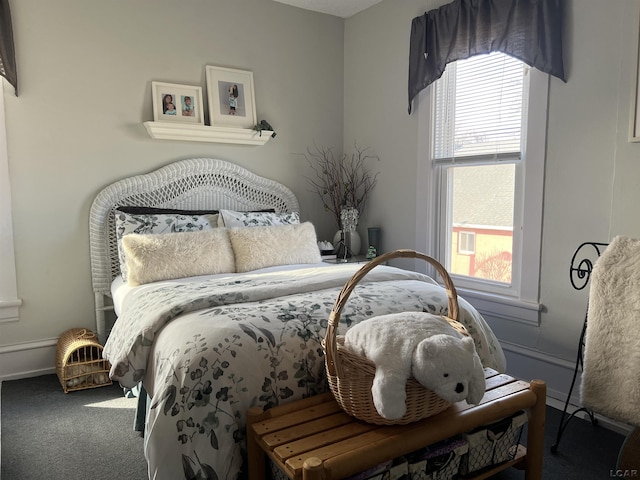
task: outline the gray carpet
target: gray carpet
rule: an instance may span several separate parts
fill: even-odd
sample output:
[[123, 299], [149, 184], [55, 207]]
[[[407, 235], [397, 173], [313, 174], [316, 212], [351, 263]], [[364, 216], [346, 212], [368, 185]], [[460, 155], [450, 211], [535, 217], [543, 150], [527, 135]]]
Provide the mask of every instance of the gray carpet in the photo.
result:
[[[542, 480], [599, 480], [615, 478], [617, 459], [620, 448], [624, 441], [624, 436], [607, 429], [599, 425], [594, 426], [589, 422], [576, 417], [572, 418], [561, 439], [557, 453], [552, 454], [550, 450], [556, 439], [557, 431], [562, 412], [547, 406], [545, 432], [545, 444]], [[523, 479], [525, 474], [514, 469], [510, 469], [494, 477], [495, 479], [508, 480]], [[526, 429], [520, 442], [526, 445]], [[640, 472], [635, 476], [640, 477]]]
[[[64, 394], [55, 374], [32, 378], [3, 382], [0, 387], [1, 405], [1, 480], [61, 479], [70, 480], [111, 480], [115, 479], [142, 480], [147, 478], [143, 449], [143, 440], [132, 429], [135, 400], [123, 398], [121, 389], [115, 385]], [[550, 447], [554, 443], [561, 412], [548, 406], [543, 480], [598, 480], [616, 477], [616, 463], [619, 450], [624, 440], [623, 436], [599, 426], [595, 427], [583, 420], [574, 417], [564, 435], [557, 454], [550, 453]], [[502, 480], [523, 479], [524, 473], [511, 468], [495, 477]]]
[[32, 378], [2, 382], [0, 386], [1, 408], [1, 480], [63, 479], [68, 480], [111, 480], [115, 479], [132, 480], [143, 480], [147, 478], [146, 463], [143, 452], [143, 440], [133, 429], [133, 419], [136, 399], [123, 398], [122, 389], [115, 385], [71, 392], [65, 395], [56, 375], [47, 375]]

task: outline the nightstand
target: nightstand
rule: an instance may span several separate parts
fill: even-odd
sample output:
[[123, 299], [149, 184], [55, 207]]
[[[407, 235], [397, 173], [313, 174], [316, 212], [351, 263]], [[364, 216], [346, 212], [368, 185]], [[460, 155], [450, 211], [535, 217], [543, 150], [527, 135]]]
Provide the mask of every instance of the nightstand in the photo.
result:
[[323, 258], [323, 263], [337, 264], [352, 263], [365, 263], [369, 261], [365, 255], [358, 255], [356, 256], [352, 256], [346, 259], [330, 258]]

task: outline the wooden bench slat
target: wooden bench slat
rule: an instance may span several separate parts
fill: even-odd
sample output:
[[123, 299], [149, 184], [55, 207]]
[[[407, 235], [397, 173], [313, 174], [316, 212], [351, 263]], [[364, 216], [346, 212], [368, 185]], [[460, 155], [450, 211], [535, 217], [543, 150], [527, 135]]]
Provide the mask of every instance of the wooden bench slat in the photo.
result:
[[320, 418], [316, 420], [308, 422], [304, 424], [282, 429], [272, 433], [267, 434], [262, 437], [262, 441], [264, 445], [272, 449], [285, 443], [294, 441], [298, 439], [319, 433], [326, 430], [353, 422], [353, 418], [341, 410], [340, 412]]
[[[325, 446], [307, 451], [304, 455], [300, 455], [289, 458], [286, 463], [291, 469], [297, 472], [301, 471], [305, 459], [311, 456], [319, 458], [323, 461], [336, 456], [342, 453], [357, 449], [361, 447], [374, 445], [375, 443], [388, 438], [389, 428], [396, 428], [393, 426], [382, 429], [378, 428]], [[372, 451], [371, 455], [376, 455]]]
[[314, 451], [330, 446], [339, 442], [355, 438], [364, 433], [380, 427], [362, 422], [353, 422], [348, 424], [329, 429], [317, 434], [282, 445], [274, 449], [274, 454], [284, 462], [291, 457], [307, 452]]
[[338, 412], [343, 411], [338, 404], [332, 400], [315, 405], [266, 420], [255, 423], [254, 428], [258, 435], [263, 435], [270, 432], [273, 432], [294, 426], [308, 421], [326, 416]]
[[514, 378], [504, 374], [499, 374], [486, 379], [486, 391], [488, 391], [501, 386], [514, 382], [515, 380]]

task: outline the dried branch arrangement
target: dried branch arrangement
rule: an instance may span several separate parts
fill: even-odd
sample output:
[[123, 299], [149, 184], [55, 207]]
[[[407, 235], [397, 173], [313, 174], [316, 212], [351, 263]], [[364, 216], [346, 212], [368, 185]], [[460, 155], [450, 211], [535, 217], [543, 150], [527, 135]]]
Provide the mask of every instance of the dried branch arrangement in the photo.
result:
[[305, 157], [314, 173], [314, 177], [306, 177], [311, 189], [321, 198], [324, 209], [332, 213], [335, 219], [337, 228], [342, 229], [340, 212], [343, 207], [355, 207], [359, 213], [363, 212], [369, 195], [376, 184], [379, 172], [373, 173], [369, 170], [367, 163], [372, 160], [380, 161], [378, 156], [367, 154], [366, 149], [359, 149], [356, 144], [355, 152], [350, 155], [344, 154], [335, 154], [332, 148], [318, 147], [308, 148]]

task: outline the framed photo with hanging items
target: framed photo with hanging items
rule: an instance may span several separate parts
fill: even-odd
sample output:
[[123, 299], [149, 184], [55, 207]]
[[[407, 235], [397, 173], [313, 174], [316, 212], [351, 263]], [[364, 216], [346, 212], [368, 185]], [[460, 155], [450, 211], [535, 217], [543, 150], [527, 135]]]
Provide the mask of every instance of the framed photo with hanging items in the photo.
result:
[[152, 82], [152, 99], [154, 118], [154, 122], [169, 122], [184, 123], [204, 125], [202, 87], [159, 82]]
[[206, 83], [211, 126], [221, 126], [243, 128], [253, 128], [257, 123], [253, 76], [253, 72], [209, 65], [206, 68]]

